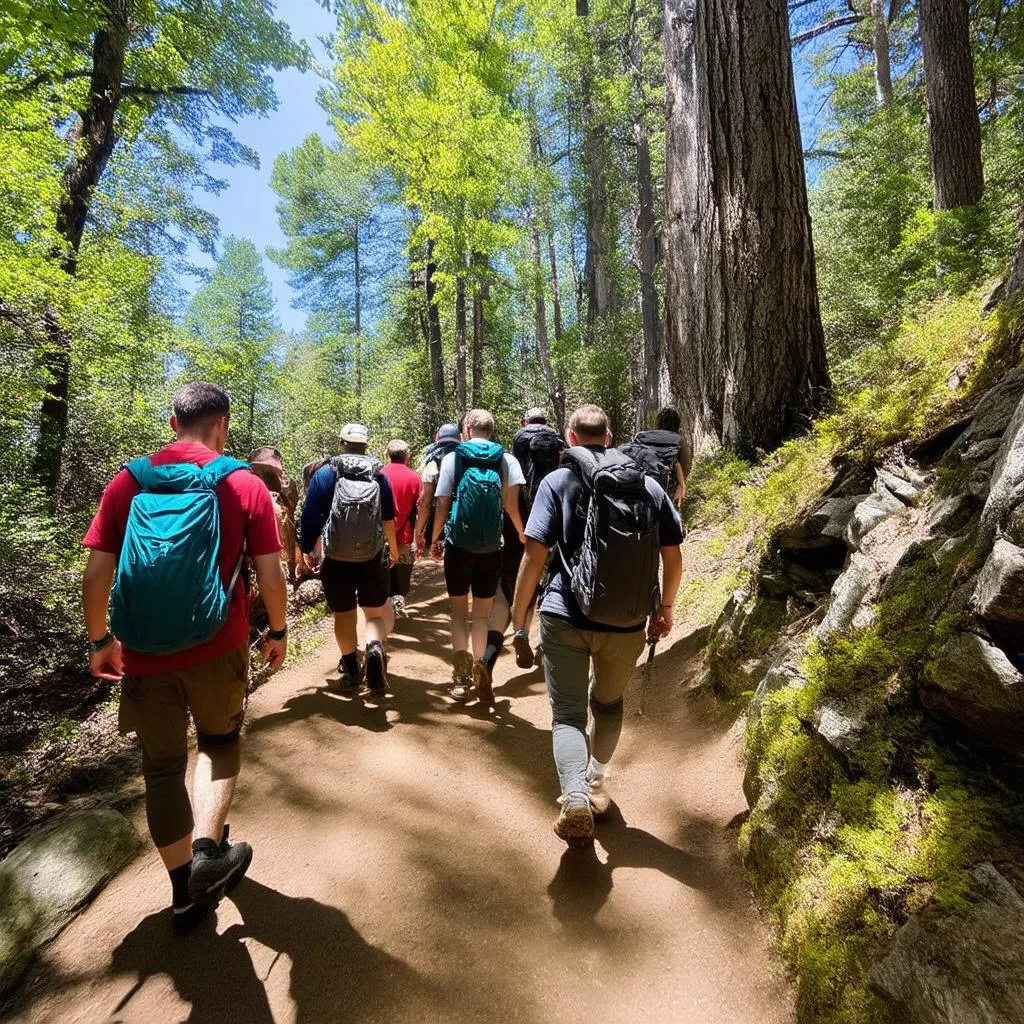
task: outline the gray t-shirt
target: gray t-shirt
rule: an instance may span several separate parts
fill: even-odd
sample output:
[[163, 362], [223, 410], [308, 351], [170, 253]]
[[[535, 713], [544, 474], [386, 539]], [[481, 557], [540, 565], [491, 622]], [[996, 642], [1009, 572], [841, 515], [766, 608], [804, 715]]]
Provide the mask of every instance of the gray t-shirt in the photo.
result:
[[[575, 555], [583, 541], [586, 510], [583, 506], [584, 488], [579, 478], [571, 468], [559, 468], [546, 476], [539, 487], [525, 531], [527, 537], [551, 548], [556, 548], [551, 561], [549, 582], [540, 604], [540, 612], [567, 620], [577, 628], [601, 632], [631, 632], [644, 628], [644, 621], [631, 628], [612, 627], [592, 622], [583, 615], [573, 595], [568, 571], [561, 557], [562, 551], [569, 560]], [[645, 485], [655, 505], [661, 548], [682, 544], [683, 532], [678, 513], [668, 496], [656, 481], [645, 477]], [[596, 451], [603, 451], [600, 447], [587, 446]]]

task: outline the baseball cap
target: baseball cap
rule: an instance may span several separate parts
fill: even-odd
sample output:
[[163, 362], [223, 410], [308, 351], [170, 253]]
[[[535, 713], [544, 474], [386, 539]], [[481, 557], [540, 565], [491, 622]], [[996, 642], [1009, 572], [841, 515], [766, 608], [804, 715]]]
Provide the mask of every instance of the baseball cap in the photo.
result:
[[369, 442], [370, 436], [370, 432], [368, 427], [362, 424], [353, 422], [345, 424], [341, 430], [340, 437], [341, 441], [345, 442], [365, 444]]
[[458, 425], [454, 423], [446, 423], [441, 426], [437, 433], [437, 440], [459, 440], [460, 436], [460, 431]]

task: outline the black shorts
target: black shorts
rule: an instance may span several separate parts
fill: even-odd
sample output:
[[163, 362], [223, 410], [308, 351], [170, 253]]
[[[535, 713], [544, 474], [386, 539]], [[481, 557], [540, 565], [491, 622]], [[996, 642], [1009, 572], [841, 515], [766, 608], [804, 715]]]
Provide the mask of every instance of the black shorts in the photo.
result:
[[520, 541], [515, 527], [506, 519], [506, 526], [503, 532], [504, 544], [502, 550], [502, 564], [500, 580], [501, 589], [511, 609], [519, 570], [525, 553], [525, 548]]
[[446, 543], [444, 554], [444, 571], [447, 593], [453, 597], [462, 597], [472, 592], [474, 598], [488, 599], [495, 596], [500, 580], [502, 568], [502, 550], [480, 554], [470, 553]]
[[351, 612], [357, 606], [374, 608], [384, 605], [389, 598], [390, 580], [385, 552], [379, 556], [364, 562], [346, 562], [325, 558], [321, 568], [321, 577], [328, 606], [333, 613]]

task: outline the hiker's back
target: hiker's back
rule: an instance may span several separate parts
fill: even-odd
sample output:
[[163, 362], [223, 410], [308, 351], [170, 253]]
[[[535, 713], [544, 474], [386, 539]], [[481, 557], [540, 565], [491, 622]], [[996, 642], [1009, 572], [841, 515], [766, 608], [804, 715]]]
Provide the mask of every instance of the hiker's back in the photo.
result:
[[454, 460], [453, 502], [446, 528], [446, 539], [449, 544], [469, 553], [486, 553], [500, 550], [503, 521], [503, 494], [505, 475], [505, 453], [500, 444], [485, 440], [471, 440], [460, 443], [451, 456]]
[[334, 458], [330, 464], [336, 477], [331, 508], [323, 532], [323, 549], [325, 557], [341, 562], [365, 562], [381, 554], [385, 541], [383, 528], [380, 484], [376, 478], [382, 466], [378, 460], [368, 455], [343, 454]]
[[526, 481], [520, 491], [520, 509], [523, 516], [527, 517], [535, 499], [540, 484], [546, 476], [558, 468], [562, 453], [567, 446], [559, 433], [547, 424], [529, 423], [519, 429], [513, 439], [512, 454], [519, 462]]
[[634, 461], [644, 474], [652, 478], [668, 493], [672, 493], [676, 465], [680, 460], [682, 440], [680, 433], [668, 430], [652, 429], [638, 432], [632, 441], [622, 446], [620, 450]]

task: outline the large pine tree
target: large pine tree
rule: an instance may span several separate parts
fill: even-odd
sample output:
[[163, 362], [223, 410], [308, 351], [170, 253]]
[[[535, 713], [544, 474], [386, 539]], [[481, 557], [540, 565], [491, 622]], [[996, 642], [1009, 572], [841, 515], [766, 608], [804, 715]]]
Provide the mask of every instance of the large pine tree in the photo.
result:
[[828, 381], [790, 49], [787, 10], [784, 0], [737, 4], [721, 0], [666, 0], [667, 96], [666, 272], [668, 386], [697, 445], [712, 439], [746, 453], [774, 447], [809, 419], [826, 393]]

